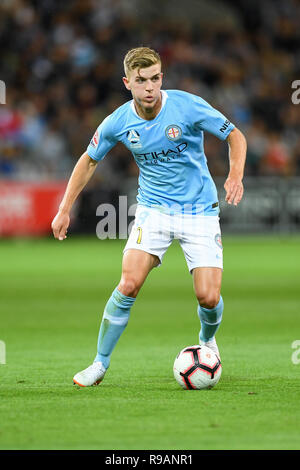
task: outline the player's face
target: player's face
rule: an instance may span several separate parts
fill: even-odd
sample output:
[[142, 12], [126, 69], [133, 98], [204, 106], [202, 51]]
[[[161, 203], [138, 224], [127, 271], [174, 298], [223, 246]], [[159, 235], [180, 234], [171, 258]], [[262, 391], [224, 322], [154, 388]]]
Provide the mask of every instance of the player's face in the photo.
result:
[[145, 68], [139, 70], [135, 69], [130, 73], [129, 77], [124, 77], [123, 81], [127, 89], [131, 91], [133, 98], [140, 109], [147, 114], [149, 114], [161, 105], [161, 95], [160, 91], [162, 84], [162, 79], [161, 64], [156, 64], [149, 67]]

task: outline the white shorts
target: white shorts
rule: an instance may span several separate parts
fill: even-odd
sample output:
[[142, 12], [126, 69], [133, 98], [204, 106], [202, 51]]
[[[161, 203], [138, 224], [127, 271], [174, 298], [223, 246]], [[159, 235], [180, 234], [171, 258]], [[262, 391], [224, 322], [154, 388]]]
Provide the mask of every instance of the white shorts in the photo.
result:
[[190, 272], [197, 267], [217, 267], [223, 269], [223, 253], [219, 220], [219, 216], [187, 215], [176, 214], [172, 215], [164, 213], [159, 210], [138, 205], [136, 210], [135, 219], [127, 242], [123, 252], [129, 249], [137, 249], [158, 256], [161, 265], [164, 255], [174, 239], [178, 239], [182, 249]]

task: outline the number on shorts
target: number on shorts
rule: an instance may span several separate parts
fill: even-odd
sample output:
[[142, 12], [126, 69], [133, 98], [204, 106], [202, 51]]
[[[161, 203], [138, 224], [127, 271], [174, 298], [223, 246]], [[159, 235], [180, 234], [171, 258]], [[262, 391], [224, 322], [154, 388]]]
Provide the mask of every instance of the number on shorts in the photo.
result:
[[144, 211], [140, 213], [136, 221], [136, 223], [141, 224], [143, 224], [148, 216], [149, 216], [149, 212], [148, 211]]

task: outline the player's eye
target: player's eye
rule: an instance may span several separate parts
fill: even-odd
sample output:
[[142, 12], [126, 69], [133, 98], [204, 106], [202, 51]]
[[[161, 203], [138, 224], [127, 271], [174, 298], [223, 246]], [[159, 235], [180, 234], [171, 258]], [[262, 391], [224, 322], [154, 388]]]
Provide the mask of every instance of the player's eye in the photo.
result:
[[154, 81], [154, 82], [159, 80], [159, 76], [154, 76], [156, 77], [153, 77], [152, 81]]

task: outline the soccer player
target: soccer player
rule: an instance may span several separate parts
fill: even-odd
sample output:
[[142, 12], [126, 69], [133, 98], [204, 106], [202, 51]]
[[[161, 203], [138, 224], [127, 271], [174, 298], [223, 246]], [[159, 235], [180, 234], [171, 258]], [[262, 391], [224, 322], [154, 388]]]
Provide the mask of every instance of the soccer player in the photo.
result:
[[243, 194], [243, 177], [246, 155], [246, 140], [242, 133], [222, 114], [198, 96], [180, 90], [161, 90], [162, 84], [161, 59], [157, 52], [146, 46], [129, 50], [124, 59], [125, 76], [122, 81], [132, 95], [132, 100], [125, 103], [104, 119], [96, 131], [86, 151], [80, 158], [74, 168], [58, 212], [52, 223], [54, 238], [65, 240], [70, 220], [69, 215], [73, 203], [93, 174], [98, 163], [117, 142], [121, 142], [131, 151], [140, 171], [135, 221], [123, 253], [122, 272], [120, 281], [113, 291], [105, 306], [97, 343], [97, 354], [92, 365], [74, 376], [73, 382], [81, 386], [92, 386], [100, 383], [109, 366], [112, 352], [128, 322], [131, 310], [140, 289], [151, 270], [161, 264], [164, 254], [174, 238], [179, 240], [185, 256], [189, 270], [193, 278], [194, 289], [198, 304], [197, 312], [200, 320], [199, 342], [209, 347], [220, 357], [215, 335], [222, 319], [223, 305], [221, 286], [223, 262], [217, 191], [208, 168], [203, 146], [203, 131], [209, 132], [222, 140], [227, 140], [229, 147], [229, 173], [224, 185], [227, 203], [236, 205], [241, 201]]

